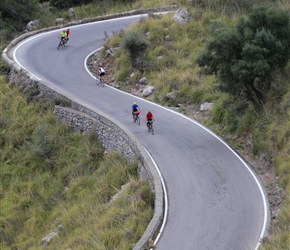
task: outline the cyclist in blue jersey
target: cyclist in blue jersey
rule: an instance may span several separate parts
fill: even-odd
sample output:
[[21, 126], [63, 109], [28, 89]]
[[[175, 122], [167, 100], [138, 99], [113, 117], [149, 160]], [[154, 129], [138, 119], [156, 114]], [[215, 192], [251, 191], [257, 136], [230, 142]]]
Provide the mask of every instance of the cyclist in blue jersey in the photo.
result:
[[134, 122], [134, 114], [139, 115], [141, 110], [140, 109], [136, 102], [134, 102], [132, 106], [132, 117]]

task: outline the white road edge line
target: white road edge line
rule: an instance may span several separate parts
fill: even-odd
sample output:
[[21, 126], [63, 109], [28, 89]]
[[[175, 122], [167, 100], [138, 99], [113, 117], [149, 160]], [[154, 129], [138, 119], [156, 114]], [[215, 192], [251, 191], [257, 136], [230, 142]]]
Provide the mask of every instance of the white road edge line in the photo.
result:
[[[158, 173], [159, 174], [163, 189], [164, 195], [164, 213], [162, 225], [154, 242], [155, 247], [162, 233], [165, 226], [167, 220], [168, 208], [168, 197], [166, 188], [164, 180], [160, 171], [157, 164], [156, 163], [151, 155], [145, 147], [144, 148], [145, 150], [151, 159]], [[150, 250], [153, 249], [152, 247]]]
[[[261, 194], [264, 207], [264, 220], [262, 229], [259, 238], [258, 242], [254, 250], [258, 250], [259, 246], [260, 248], [261, 241], [265, 234], [266, 230], [267, 221], [268, 215], [268, 211], [267, 200], [264, 193], [263, 188], [260, 183], [253, 171], [252, 171], [248, 165], [234, 150], [219, 137], [207, 128], [201, 124], [189, 118], [184, 115], [172, 110], [166, 108], [155, 103], [151, 102], [147, 100], [115, 88], [108, 85], [105, 85], [115, 90], [123, 93], [146, 102], [164, 109], [183, 117], [191, 122], [192, 122], [199, 126], [208, 132], [221, 142], [239, 159], [247, 169], [248, 170], [255, 181], [259, 189], [260, 193]], [[102, 49], [102, 47], [101, 47], [92, 52], [86, 57], [84, 62], [84, 66], [88, 73], [94, 78], [95, 78], [91, 72], [89, 70], [86, 63], [89, 57], [93, 54]]]
[[33, 74], [29, 71], [17, 60], [16, 53], [19, 48], [20, 47], [27, 42], [36, 38], [42, 35], [40, 34], [38, 35], [36, 35], [24, 40], [23, 42], [19, 43], [13, 52], [13, 57], [15, 61], [20, 67], [24, 69], [28, 72], [39, 81], [41, 81], [41, 79]]

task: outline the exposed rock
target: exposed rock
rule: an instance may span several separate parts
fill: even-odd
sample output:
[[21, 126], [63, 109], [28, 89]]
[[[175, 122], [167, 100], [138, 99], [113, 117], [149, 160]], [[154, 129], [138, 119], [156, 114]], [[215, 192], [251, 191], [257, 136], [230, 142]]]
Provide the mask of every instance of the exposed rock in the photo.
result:
[[147, 97], [150, 96], [153, 92], [154, 87], [152, 86], [148, 86], [143, 90], [142, 95], [143, 97]]
[[57, 229], [59, 233], [60, 232], [63, 231], [64, 227], [62, 224], [59, 224]]
[[274, 188], [273, 196], [274, 194], [276, 204], [274, 205], [279, 205], [282, 201], [283, 193], [284, 193], [283, 189], [278, 187], [277, 185], [275, 189]]
[[212, 109], [213, 105], [213, 103], [210, 103], [206, 102], [200, 105], [200, 111], [206, 111]]
[[186, 23], [189, 21], [189, 13], [183, 8], [181, 8], [177, 10], [172, 18], [175, 21], [181, 23], [181, 24]]
[[144, 77], [139, 80], [139, 84], [144, 85], [148, 84], [147, 83], [147, 79], [148, 78]]
[[26, 26], [26, 30], [29, 31], [33, 30], [33, 29], [37, 28], [37, 27], [39, 24], [39, 20], [32, 20], [34, 21], [30, 21]]
[[174, 100], [176, 98], [176, 94], [174, 92], [170, 92], [166, 94], [166, 97], [171, 100]]
[[171, 40], [170, 35], [166, 35], [164, 39], [166, 41], [164, 42], [169, 42]]
[[184, 104], [177, 104], [177, 109], [180, 111], [186, 111], [186, 107], [184, 106], [182, 105]]
[[74, 17], [75, 15], [75, 13], [73, 8], [69, 8], [68, 13], [70, 17]]
[[129, 186], [129, 183], [126, 184], [121, 186], [121, 190], [113, 196], [109, 202], [109, 204], [116, 200], [126, 187]]
[[54, 236], [55, 237], [58, 233], [56, 232], [52, 232], [50, 233], [42, 239], [41, 246], [44, 247], [48, 246]]
[[55, 18], [54, 24], [56, 25], [60, 25], [64, 23], [64, 18], [57, 18], [56, 20]]
[[112, 49], [108, 49], [105, 54], [104, 57], [106, 57], [104, 58], [109, 57], [114, 55], [114, 50]]

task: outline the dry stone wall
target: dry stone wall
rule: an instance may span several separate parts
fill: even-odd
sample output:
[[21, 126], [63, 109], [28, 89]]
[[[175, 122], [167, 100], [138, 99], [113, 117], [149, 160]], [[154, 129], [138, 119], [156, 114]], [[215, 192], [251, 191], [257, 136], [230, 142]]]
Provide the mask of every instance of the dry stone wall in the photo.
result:
[[153, 177], [151, 171], [147, 163], [141, 155], [137, 146], [137, 140], [132, 136], [128, 135], [129, 131], [125, 131], [125, 128], [122, 129], [111, 120], [73, 101], [72, 106], [74, 108], [63, 107], [59, 106], [55, 106], [54, 113], [58, 120], [67, 124], [75, 131], [80, 131], [84, 133], [94, 130], [98, 135], [99, 140], [107, 151], [115, 151], [119, 152], [129, 160], [138, 162], [138, 175], [140, 179], [145, 181], [149, 183], [154, 192], [154, 188]]

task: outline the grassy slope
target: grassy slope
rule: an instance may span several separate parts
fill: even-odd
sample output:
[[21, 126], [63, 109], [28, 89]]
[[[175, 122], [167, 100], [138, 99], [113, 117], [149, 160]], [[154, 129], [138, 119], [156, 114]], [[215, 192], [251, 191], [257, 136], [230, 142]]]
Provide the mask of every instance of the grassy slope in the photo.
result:
[[[59, 236], [54, 238], [47, 249], [130, 249], [141, 237], [153, 215], [153, 197], [147, 184], [140, 182], [137, 177], [137, 164], [126, 162], [120, 155], [113, 153], [103, 155], [103, 149], [94, 132], [84, 135], [72, 131], [65, 125], [57, 122], [53, 114], [53, 101], [41, 99], [39, 104], [34, 97], [34, 102], [28, 103], [26, 98], [16, 89], [9, 86], [0, 78], [0, 108], [1, 112], [0, 125], [0, 202], [1, 206], [0, 229], [1, 249], [39, 249], [41, 241], [45, 236], [63, 226], [63, 230], [59, 232]], [[110, 200], [117, 194], [117, 199]], [[124, 184], [124, 191], [120, 191]]]
[[[227, 96], [217, 91], [214, 77], [205, 77], [200, 75], [198, 69], [193, 63], [196, 56], [203, 48], [204, 42], [208, 38], [211, 29], [223, 22], [229, 24], [235, 22], [235, 16], [230, 17], [212, 12], [208, 10], [202, 13], [197, 9], [192, 8], [192, 1], [182, 1], [177, 4], [184, 7], [191, 12], [191, 23], [181, 27], [168, 18], [160, 20], [150, 20], [138, 28], [145, 32], [150, 31], [151, 45], [147, 56], [154, 64], [154, 70], [148, 70], [143, 73], [135, 71], [135, 77], [126, 79], [134, 69], [127, 66], [123, 69], [122, 65], [128, 65], [129, 61], [123, 51], [118, 51], [113, 65], [116, 70], [115, 77], [122, 88], [127, 91], [131, 90], [122, 86], [122, 82], [129, 79], [132, 89], [140, 77], [146, 76], [151, 84], [155, 86], [155, 90], [152, 100], [170, 107], [182, 102], [185, 108], [179, 110], [193, 116], [222, 136], [251, 163], [264, 181], [270, 200], [270, 204], [273, 212], [270, 235], [263, 245], [261, 249], [288, 249], [290, 244], [289, 231], [290, 218], [289, 155], [289, 121], [289, 90], [282, 94], [274, 93], [265, 107], [264, 112], [258, 113], [250, 109], [241, 118], [236, 114], [232, 114], [230, 108], [238, 104]], [[128, 5], [121, 3], [114, 6], [105, 1], [98, 5], [83, 6], [75, 8], [76, 19], [116, 12], [124, 10], [168, 5], [173, 3], [167, 0], [159, 1], [140, 1]], [[214, 110], [204, 118], [200, 112], [195, 112], [194, 108], [205, 101], [211, 101], [216, 103]], [[45, 26], [49, 26], [57, 15], [45, 14]], [[176, 92], [177, 97], [174, 101], [167, 99], [165, 94], [170, 91]], [[121, 38], [114, 38], [109, 41], [108, 46], [113, 47], [119, 44]], [[164, 46], [164, 34], [170, 34], [171, 42]], [[230, 4], [221, 8], [227, 13], [233, 13]], [[286, 8], [290, 7], [288, 1], [281, 1], [280, 5]], [[277, 80], [287, 83], [288, 76], [282, 76]], [[161, 62], [156, 60], [156, 57], [161, 55], [165, 59]], [[64, 11], [57, 16], [67, 16]], [[278, 95], [279, 103], [274, 101]], [[248, 4], [255, 4], [254, 0]]]

